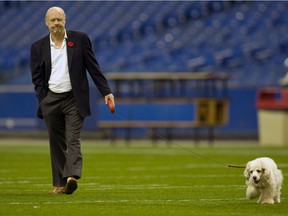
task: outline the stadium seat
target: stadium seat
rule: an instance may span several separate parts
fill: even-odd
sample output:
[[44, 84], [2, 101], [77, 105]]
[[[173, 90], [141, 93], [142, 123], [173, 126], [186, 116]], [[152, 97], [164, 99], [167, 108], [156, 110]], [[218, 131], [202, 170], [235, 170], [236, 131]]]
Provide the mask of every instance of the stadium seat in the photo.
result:
[[[57, 2], [30, 2], [8, 3], [0, 2], [0, 23], [1, 27], [0, 38], [0, 83], [31, 83], [29, 67], [29, 58], [30, 46], [33, 41], [48, 34], [47, 29], [44, 24], [45, 11], [51, 6], [58, 5], [64, 8], [67, 14], [67, 29], [77, 30], [87, 32], [93, 43], [93, 48], [104, 72], [173, 71], [191, 72], [206, 71], [220, 73], [226, 72], [233, 75], [229, 83], [240, 86], [251, 85], [276, 85], [285, 72], [283, 62], [286, 58], [288, 47], [287, 21], [288, 17], [286, 10], [288, 6], [288, 2], [244, 1], [172, 1], [166, 2], [156, 1], [148, 2], [130, 1], [84, 2], [69, 2], [65, 1]], [[18, 73], [10, 73], [16, 69]], [[12, 79], [11, 74], [17, 74]]]

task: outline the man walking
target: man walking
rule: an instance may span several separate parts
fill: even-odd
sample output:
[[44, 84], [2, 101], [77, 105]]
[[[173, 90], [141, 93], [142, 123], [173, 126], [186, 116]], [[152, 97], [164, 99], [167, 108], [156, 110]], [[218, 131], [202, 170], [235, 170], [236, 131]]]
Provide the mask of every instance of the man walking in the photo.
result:
[[89, 92], [89, 88], [87, 76], [87, 70], [104, 99], [107, 104], [109, 99], [115, 105], [113, 95], [94, 55], [90, 39], [85, 33], [73, 31], [69, 31], [65, 29], [66, 17], [64, 10], [59, 7], [52, 7], [47, 10], [45, 20], [47, 28], [48, 27], [50, 34], [32, 44], [31, 49], [31, 60], [30, 65], [31, 69], [32, 79], [39, 102], [39, 108], [37, 114], [38, 118], [44, 118], [48, 129], [52, 170], [53, 183], [54, 189], [51, 193], [56, 194], [71, 194], [78, 188], [77, 180], [81, 178], [82, 166], [82, 158], [80, 142], [80, 134], [85, 116], [90, 116]]

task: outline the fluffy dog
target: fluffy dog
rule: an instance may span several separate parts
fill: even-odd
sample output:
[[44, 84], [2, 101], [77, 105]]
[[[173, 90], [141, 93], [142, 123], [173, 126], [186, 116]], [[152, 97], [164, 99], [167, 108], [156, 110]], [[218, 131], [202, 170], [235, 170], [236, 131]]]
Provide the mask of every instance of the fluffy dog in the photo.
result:
[[278, 169], [276, 164], [272, 158], [262, 157], [248, 162], [245, 169], [244, 174], [246, 179], [246, 183], [247, 187], [246, 194], [247, 199], [252, 199], [259, 198], [257, 203], [265, 204], [269, 204], [280, 203], [280, 198], [281, 188], [283, 180], [283, 176], [281, 170]]

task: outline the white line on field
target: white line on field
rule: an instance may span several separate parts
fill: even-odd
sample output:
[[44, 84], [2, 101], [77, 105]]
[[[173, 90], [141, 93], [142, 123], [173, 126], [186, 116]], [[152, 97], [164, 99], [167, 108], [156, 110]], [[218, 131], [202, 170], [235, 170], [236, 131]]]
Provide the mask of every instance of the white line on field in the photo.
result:
[[0, 181], [0, 185], [7, 184], [28, 184], [32, 182], [28, 181]]
[[[95, 191], [100, 190], [98, 191], [111, 190], [119, 189], [128, 190], [145, 190], [150, 189], [148, 190], [155, 189], [183, 189], [202, 188], [227, 188], [228, 186], [226, 185], [200, 185], [178, 186], [160, 185], [117, 185], [107, 185], [103, 186], [99, 186], [94, 188], [86, 188], [83, 190]], [[229, 185], [229, 189], [230, 188], [235, 188], [242, 189], [246, 187], [243, 185]]]
[[[28, 176], [24, 176], [20, 177], [13, 177], [13, 180], [14, 179], [20, 180], [19, 181], [24, 179], [27, 180], [31, 181], [32, 180], [46, 180], [50, 178], [46, 177], [42, 177], [36, 176], [38, 177]], [[12, 179], [12, 177], [6, 176], [8, 177], [0, 177], [0, 181], [5, 180], [10, 180]]]
[[206, 201], [230, 201], [243, 200], [247, 200], [244, 198], [196, 198], [195, 199], [191, 199], [173, 200], [169, 199], [165, 200], [146, 200], [129, 200], [125, 199], [121, 200], [94, 200], [74, 201], [70, 201], [64, 202], [66, 201], [56, 202], [42, 202], [44, 203], [36, 202], [16, 202], [0, 203], [0, 205], [36, 205], [41, 208], [41, 205], [51, 205], [78, 204], [83, 204], [88, 203], [86, 204], [101, 203], [130, 203], [149, 204], [155, 204], [159, 203], [164, 204], [190, 202], [195, 202], [195, 200], [208, 202]]
[[200, 175], [194, 174], [190, 174], [192, 175], [142, 175], [136, 175], [130, 176], [132, 175], [122, 176], [89, 176], [84, 178], [87, 179], [154, 179], [154, 178], [158, 179], [169, 178], [167, 179], [174, 178], [189, 178], [193, 179], [198, 178], [235, 178], [242, 177], [242, 174], [198, 174]]
[[[111, 179], [169, 179], [174, 178], [172, 179], [179, 178], [187, 178], [191, 179], [200, 178], [202, 179], [207, 178], [235, 178], [242, 177], [242, 175], [234, 174], [198, 174], [200, 175], [195, 174], [191, 174], [191, 175], [143, 175], [137, 175], [129, 176], [131, 175], [123, 176], [119, 176], [115, 175], [109, 176], [90, 176], [82, 177], [86, 180], [90, 180]], [[16, 181], [11, 181], [11, 178], [7, 181], [0, 180], [0, 185], [4, 185], [23, 184], [30, 184], [34, 186], [45, 186], [49, 184], [47, 183], [44, 184], [40, 181], [37, 183], [33, 182], [32, 179], [26, 178], [25, 179], [27, 180], [22, 180], [20, 179]], [[37, 178], [33, 178], [34, 181], [38, 179]], [[39, 178], [38, 180], [43, 180], [44, 179]], [[45, 179], [46, 180], [49, 178]]]

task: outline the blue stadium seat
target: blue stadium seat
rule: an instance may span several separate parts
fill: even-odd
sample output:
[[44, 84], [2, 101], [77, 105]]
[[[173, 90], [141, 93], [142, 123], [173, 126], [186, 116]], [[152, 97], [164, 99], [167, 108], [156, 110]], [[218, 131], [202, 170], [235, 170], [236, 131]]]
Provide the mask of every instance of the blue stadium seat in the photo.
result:
[[[208, 71], [219, 73], [227, 72], [232, 75], [231, 84], [240, 86], [251, 85], [257, 86], [277, 84], [285, 72], [283, 62], [286, 57], [288, 49], [288, 16], [286, 12], [288, 8], [288, 2], [282, 1], [252, 1], [173, 1], [169, 2], [153, 1], [109, 1], [105, 2], [95, 1], [74, 1], [58, 1], [48, 2], [24, 2], [7, 4], [3, 2], [0, 3], [0, 23], [1, 27], [0, 36], [0, 82], [13, 83], [31, 83], [29, 67], [29, 58], [30, 46], [33, 41], [48, 34], [47, 29], [44, 24], [44, 19], [47, 8], [56, 5], [64, 8], [67, 14], [67, 29], [83, 31], [88, 33], [93, 43], [93, 48], [104, 72], [149, 71], [185, 71], [189, 72]], [[11, 79], [11, 71], [19, 71], [19, 67], [22, 72]]]

